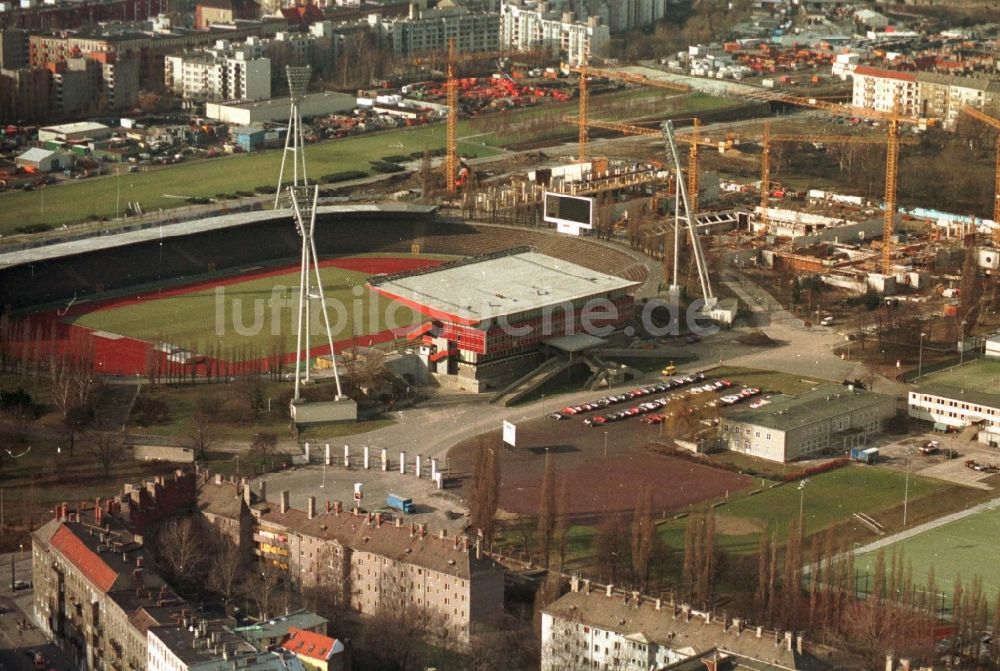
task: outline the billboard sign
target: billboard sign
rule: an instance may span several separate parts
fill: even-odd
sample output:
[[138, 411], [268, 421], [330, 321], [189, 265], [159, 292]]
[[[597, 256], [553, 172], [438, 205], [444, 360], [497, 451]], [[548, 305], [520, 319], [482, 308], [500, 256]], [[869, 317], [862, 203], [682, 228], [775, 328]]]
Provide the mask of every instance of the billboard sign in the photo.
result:
[[503, 419], [502, 425], [503, 429], [502, 434], [504, 443], [509, 445], [512, 447], [516, 447], [516, 425], [509, 421]]

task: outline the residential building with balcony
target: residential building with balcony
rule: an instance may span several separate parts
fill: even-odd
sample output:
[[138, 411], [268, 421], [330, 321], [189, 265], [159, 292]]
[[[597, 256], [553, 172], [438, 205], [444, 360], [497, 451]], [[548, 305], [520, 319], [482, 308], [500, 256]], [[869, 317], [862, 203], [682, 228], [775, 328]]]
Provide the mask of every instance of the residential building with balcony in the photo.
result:
[[146, 554], [141, 537], [130, 531], [113, 514], [119, 510], [118, 502], [113, 500], [101, 503], [99, 499], [94, 509], [88, 512], [70, 512], [64, 504], [58, 508], [56, 517], [32, 533], [32, 565], [35, 620], [44, 632], [73, 662], [75, 668], [144, 671], [147, 667], [147, 633], [150, 627], [174, 624], [189, 608], [188, 604], [175, 594], [158, 575], [146, 570]]
[[610, 28], [596, 15], [579, 21], [572, 12], [552, 11], [547, 3], [504, 1], [500, 9], [500, 45], [502, 49], [519, 50], [547, 50], [576, 65], [591, 57], [604, 55], [610, 42]]

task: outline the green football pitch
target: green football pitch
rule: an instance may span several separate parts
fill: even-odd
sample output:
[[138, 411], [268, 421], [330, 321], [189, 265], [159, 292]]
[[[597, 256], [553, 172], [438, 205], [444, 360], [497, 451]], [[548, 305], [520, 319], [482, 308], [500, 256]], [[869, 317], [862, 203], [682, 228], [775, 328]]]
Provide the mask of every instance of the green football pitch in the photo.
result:
[[[926, 585], [928, 570], [933, 566], [937, 588], [945, 594], [945, 600], [949, 601], [956, 578], [960, 577], [966, 584], [977, 574], [982, 581], [984, 591], [990, 602], [1000, 588], [1000, 565], [995, 556], [997, 541], [1000, 536], [1000, 508], [980, 512], [925, 532], [887, 547], [885, 553], [887, 567], [893, 550], [902, 554], [903, 564], [912, 563], [915, 584]], [[859, 576], [859, 588], [864, 589], [866, 573], [873, 573], [876, 553], [872, 552], [858, 557], [855, 563]]]
[[[241, 358], [269, 355], [279, 346], [282, 352], [294, 351], [299, 287], [299, 273], [291, 272], [245, 279], [218, 280], [187, 289], [165, 290], [161, 293], [153, 289], [114, 305], [83, 314], [73, 320], [76, 325], [153, 342], [163, 341], [199, 352]], [[387, 328], [406, 327], [418, 322], [418, 314], [365, 288], [367, 274], [326, 266], [321, 273], [334, 342], [359, 336], [359, 344], [366, 344], [365, 335], [377, 333]], [[312, 346], [325, 344], [325, 331], [317, 301], [311, 301]]]

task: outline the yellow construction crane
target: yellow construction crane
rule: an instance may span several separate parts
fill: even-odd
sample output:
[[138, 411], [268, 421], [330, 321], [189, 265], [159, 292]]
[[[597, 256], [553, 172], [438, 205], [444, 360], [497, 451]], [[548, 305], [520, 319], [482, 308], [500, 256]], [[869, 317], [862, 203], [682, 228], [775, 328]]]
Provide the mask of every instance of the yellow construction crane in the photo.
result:
[[[446, 65], [446, 103], [448, 107], [446, 134], [445, 178], [448, 194], [454, 194], [456, 190], [458, 160], [457, 155], [457, 129], [459, 109], [458, 100], [458, 80], [457, 76], [458, 52], [454, 38], [449, 38], [447, 54], [443, 55], [420, 56], [412, 61], [417, 65]], [[463, 62], [504, 58], [532, 59], [551, 55], [547, 51], [537, 50], [516, 51], [501, 50], [497, 51], [471, 52], [462, 53]]]
[[886, 213], [893, 213], [885, 218], [882, 258], [883, 271], [886, 275], [891, 268], [891, 244], [892, 226], [895, 210], [895, 189], [896, 171], [898, 164], [898, 148], [900, 144], [918, 144], [917, 139], [899, 139], [898, 128], [890, 131], [887, 139], [855, 135], [790, 134], [770, 135], [770, 124], [765, 123], [762, 138], [761, 178], [760, 197], [760, 221], [766, 225], [769, 221], [768, 212], [770, 189], [770, 145], [775, 142], [798, 142], [844, 144], [887, 144]]
[[579, 73], [579, 109], [577, 117], [579, 128], [578, 153], [578, 160], [583, 163], [586, 159], [587, 151], [589, 116], [589, 93], [587, 79], [591, 76], [620, 81], [633, 84], [652, 86], [676, 91], [689, 92], [693, 89], [689, 86], [650, 78], [632, 73], [602, 68], [592, 68], [585, 61], [577, 66], [570, 66], [569, 71]]
[[[994, 244], [1000, 245], [1000, 133], [998, 133], [996, 141], [995, 166], [995, 182], [993, 219], [995, 223], [993, 231]], [[961, 112], [1000, 131], [1000, 120], [989, 115], [976, 108], [970, 106], [966, 106], [961, 109]]]
[[[821, 110], [834, 115], [847, 116], [887, 122], [887, 158], [883, 256], [883, 273], [890, 274], [892, 253], [891, 244], [895, 215], [896, 179], [898, 168], [899, 124], [915, 125], [922, 130], [935, 124], [936, 119], [900, 116], [898, 102], [891, 111], [880, 111], [867, 108], [840, 104], [815, 97], [796, 96], [762, 89], [758, 90], [744, 85], [739, 88], [733, 86], [732, 97], [769, 102], [773, 102]], [[656, 86], [676, 90], [691, 90], [686, 86], [621, 70], [585, 68], [590, 75], [642, 85]], [[585, 122], [585, 115], [581, 113], [581, 122]], [[579, 72], [581, 68], [569, 68]]]
[[[698, 146], [704, 146], [723, 151], [732, 147], [734, 142], [730, 139], [720, 142], [702, 139], [700, 133], [700, 119], [693, 117], [691, 134], [675, 137], [677, 141], [689, 144], [688, 179], [689, 202], [693, 211], [697, 213], [697, 194], [699, 186], [698, 173]], [[562, 120], [580, 125], [581, 140], [585, 138], [587, 129], [591, 127], [614, 131], [629, 135], [636, 135], [662, 138], [662, 131], [646, 127], [610, 121], [591, 119], [584, 120], [567, 114]], [[582, 157], [584, 154], [585, 142], [581, 142], [580, 149]]]

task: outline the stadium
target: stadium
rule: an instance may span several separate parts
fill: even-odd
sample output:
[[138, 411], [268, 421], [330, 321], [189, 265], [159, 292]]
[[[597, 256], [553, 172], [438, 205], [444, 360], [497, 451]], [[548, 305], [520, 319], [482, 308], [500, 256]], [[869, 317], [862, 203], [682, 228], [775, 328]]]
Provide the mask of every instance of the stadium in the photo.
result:
[[[295, 361], [291, 294], [297, 291], [300, 242], [290, 215], [269, 210], [237, 213], [12, 251], [0, 255], [0, 301], [4, 314], [2, 355], [8, 360], [42, 360], [56, 352], [86, 353], [96, 373], [136, 377], [167, 368], [184, 375], [226, 375], [241, 371], [269, 372]], [[388, 204], [384, 205], [331, 205], [319, 207], [315, 240], [321, 259], [327, 302], [348, 306], [333, 330], [336, 350], [406, 339], [425, 319], [418, 308], [386, 310], [396, 298], [368, 285], [393, 277], [526, 249], [636, 285], [649, 274], [639, 255], [589, 239], [558, 236], [551, 230], [469, 223], [441, 216], [433, 206]], [[311, 359], [330, 353], [323, 344], [308, 353]], [[484, 286], [494, 287], [503, 277], [483, 277]]]

